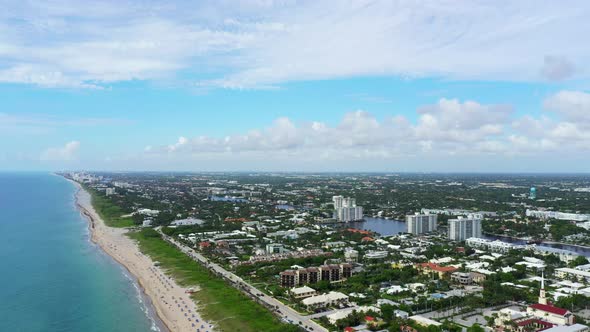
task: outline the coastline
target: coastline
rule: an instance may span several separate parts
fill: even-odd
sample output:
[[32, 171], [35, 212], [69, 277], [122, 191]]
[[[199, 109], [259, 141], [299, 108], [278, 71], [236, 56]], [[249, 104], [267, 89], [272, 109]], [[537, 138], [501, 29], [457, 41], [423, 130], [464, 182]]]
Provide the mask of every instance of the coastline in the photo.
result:
[[88, 221], [91, 241], [97, 244], [103, 251], [126, 269], [136, 280], [144, 294], [150, 301], [159, 319], [167, 330], [174, 332], [195, 331], [199, 329], [203, 332], [214, 331], [214, 327], [209, 323], [204, 321], [199, 314], [197, 306], [186, 292], [186, 288], [180, 286], [171, 278], [167, 277], [159, 267], [155, 266], [151, 258], [141, 253], [137, 244], [125, 234], [129, 231], [123, 228], [112, 228], [107, 226], [95, 210], [91, 203], [91, 196], [78, 182], [65, 178], [76, 186], [75, 203], [77, 208]]

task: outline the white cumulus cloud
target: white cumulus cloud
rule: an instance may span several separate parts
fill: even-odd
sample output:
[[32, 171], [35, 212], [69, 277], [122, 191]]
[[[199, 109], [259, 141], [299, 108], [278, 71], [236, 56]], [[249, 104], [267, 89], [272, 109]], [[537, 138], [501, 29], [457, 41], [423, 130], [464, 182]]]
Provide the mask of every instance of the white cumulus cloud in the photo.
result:
[[547, 110], [555, 112], [562, 116], [566, 119], [572, 121], [582, 121], [586, 123], [590, 123], [590, 93], [579, 91], [571, 91], [563, 90], [551, 96], [544, 101], [544, 106]]
[[41, 154], [40, 159], [50, 161], [68, 161], [76, 159], [80, 146], [80, 141], [71, 141], [60, 147], [52, 147], [47, 149]]
[[403, 116], [396, 116], [380, 119], [363, 110], [346, 113], [338, 124], [333, 126], [318, 121], [295, 123], [287, 118], [277, 118], [270, 127], [262, 129], [253, 129], [243, 134], [230, 135], [222, 138], [200, 136], [190, 139], [182, 137], [174, 144], [151, 148], [147, 153], [154, 154], [170, 153], [190, 155], [207, 153], [220, 154], [242, 154], [262, 152], [306, 156], [322, 156], [322, 158], [340, 158], [357, 157], [365, 155], [388, 157], [412, 153], [418, 150], [432, 150], [438, 153], [454, 153], [473, 149], [473, 152], [496, 152], [501, 150], [502, 143], [498, 141], [504, 133], [505, 128], [510, 122], [511, 107], [504, 105], [483, 105], [473, 101], [460, 102], [454, 99], [441, 99], [438, 103], [423, 107], [418, 110], [419, 117], [417, 123], [413, 123]]
[[590, 104], [587, 93], [576, 91], [562, 91], [548, 97], [543, 104], [545, 108], [555, 113], [558, 117], [550, 117], [543, 114], [537, 117], [529, 115], [519, 116], [511, 105], [497, 104], [484, 104], [474, 101], [442, 98], [438, 102], [418, 108], [415, 122], [400, 114], [380, 119], [363, 109], [346, 113], [338, 124], [332, 125], [317, 121], [295, 122], [287, 118], [278, 118], [268, 128], [252, 129], [242, 134], [229, 135], [224, 137], [198, 136], [191, 138], [181, 137], [176, 143], [168, 145], [154, 144], [143, 152], [147, 155], [158, 156], [225, 158], [244, 158], [258, 156], [265, 158], [281, 158], [287, 160], [310, 160], [315, 159], [340, 162], [353, 159], [372, 158], [387, 160], [412, 156], [455, 158], [486, 155], [505, 156], [533, 155], [542, 156], [548, 153], [571, 153], [590, 152], [590, 118], [587, 111]]

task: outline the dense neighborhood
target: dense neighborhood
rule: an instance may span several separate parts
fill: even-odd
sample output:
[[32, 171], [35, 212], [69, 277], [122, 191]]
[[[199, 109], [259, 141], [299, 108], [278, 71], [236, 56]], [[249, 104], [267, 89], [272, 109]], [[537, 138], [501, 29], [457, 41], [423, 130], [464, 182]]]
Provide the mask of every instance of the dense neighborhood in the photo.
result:
[[99, 212], [115, 226], [132, 227], [137, 232], [152, 232], [189, 255], [205, 266], [215, 265], [215, 273], [224, 277], [230, 286], [238, 287], [285, 322], [306, 330], [353, 331], [453, 331], [469, 330], [579, 332], [589, 330], [584, 321], [590, 318], [590, 273], [589, 254], [590, 204], [589, 183], [582, 178], [537, 178], [529, 176], [503, 176], [392, 174], [216, 174], [72, 173], [66, 175], [90, 189]]

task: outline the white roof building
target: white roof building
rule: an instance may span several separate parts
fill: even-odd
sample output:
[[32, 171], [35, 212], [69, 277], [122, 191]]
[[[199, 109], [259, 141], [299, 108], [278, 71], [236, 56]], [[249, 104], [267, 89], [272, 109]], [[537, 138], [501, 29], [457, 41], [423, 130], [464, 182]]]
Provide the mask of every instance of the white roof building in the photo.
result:
[[407, 319], [409, 317], [409, 313], [405, 311], [397, 309], [395, 310], [394, 311], [394, 316], [397, 317], [404, 319]]
[[405, 285], [407, 286], [407, 287], [414, 291], [420, 290], [426, 288], [426, 285], [422, 283], [410, 283]]
[[378, 259], [385, 258], [388, 256], [388, 252], [386, 251], [369, 251], [365, 254], [365, 258], [370, 259]]
[[310, 307], [324, 307], [346, 302], [348, 301], [348, 296], [342, 293], [338, 292], [331, 291], [330, 293], [309, 297], [302, 301], [303, 305]]
[[292, 288], [290, 291], [292, 295], [296, 298], [301, 298], [313, 296], [317, 294], [316, 290], [308, 286], [301, 286], [303, 287]]
[[495, 273], [495, 272], [482, 268], [477, 268], [479, 269], [474, 269], [471, 271], [479, 273], [486, 275], [490, 275]]
[[453, 261], [453, 258], [449, 257], [441, 257], [443, 258], [435, 259], [431, 259], [429, 262], [437, 264], [444, 264], [449, 263]]
[[488, 260], [495, 261], [496, 259], [496, 257], [489, 255], [481, 255], [479, 258], [483, 260]]
[[399, 303], [397, 303], [391, 300], [387, 299], [377, 299], [377, 305], [379, 306], [386, 305], [399, 306]]
[[395, 294], [403, 292], [408, 291], [408, 288], [402, 287], [398, 285], [391, 285], [393, 286], [382, 288], [380, 290], [381, 292], [385, 292], [388, 294]]
[[414, 321], [420, 325], [424, 326], [428, 326], [432, 325], [436, 326], [440, 326], [442, 325], [441, 323], [425, 317], [423, 316], [417, 315], [413, 315], [415, 316], [411, 316], [408, 318]]
[[568, 280], [558, 281], [555, 285], [552, 285], [552, 286], [557, 288], [561, 286], [562, 287], [566, 287], [576, 289], [583, 288], [584, 286], [584, 284], [577, 282], [573, 282]]
[[527, 209], [525, 213], [527, 217], [535, 217], [541, 219], [548, 219], [552, 218], [562, 220], [583, 221], [590, 220], [590, 215], [588, 214], [567, 213], [555, 211], [531, 210]]
[[590, 281], [590, 272], [577, 269], [569, 268], [559, 268], [555, 269], [555, 275], [559, 278], [565, 278], [569, 276], [571, 276], [577, 279], [577, 280], [581, 280]]
[[506, 321], [513, 321], [522, 318], [526, 316], [526, 313], [512, 309], [513, 308], [503, 308], [497, 312], [498, 316], [495, 320], [495, 324], [499, 326], [503, 326], [504, 325]]
[[584, 265], [580, 265], [575, 267], [575, 269], [583, 271], [590, 271], [590, 264], [586, 264]]
[[138, 209], [137, 212], [138, 213], [142, 215], [155, 216], [157, 216], [158, 215], [160, 211], [158, 210], [153, 210], [145, 208], [141, 208], [143, 209]]
[[206, 222], [200, 219], [191, 218], [187, 218], [187, 219], [176, 220], [172, 222], [171, 221], [171, 225], [176, 226], [182, 226], [197, 225], [201, 225], [205, 223]]
[[363, 312], [373, 311], [378, 313], [382, 311], [378, 308], [373, 306], [362, 306], [358, 307], [348, 308], [340, 310], [326, 316], [328, 320], [329, 320], [331, 324], [335, 324], [337, 320], [342, 319], [347, 317], [354, 311], [361, 312], [365, 313]]
[[568, 325], [563, 325], [557, 326], [544, 330], [544, 332], [584, 332], [589, 330], [588, 326], [581, 324], [573, 324], [573, 325], [566, 326]]
[[485, 268], [489, 266], [491, 264], [488, 262], [475, 262], [471, 263], [465, 264], [465, 268], [468, 270], [473, 270]]
[[536, 263], [528, 261], [524, 260], [526, 261], [523, 261], [515, 263], [515, 265], [523, 265], [527, 267], [528, 268], [533, 268], [538, 269], [540, 270], [545, 268], [547, 266], [543, 263]]

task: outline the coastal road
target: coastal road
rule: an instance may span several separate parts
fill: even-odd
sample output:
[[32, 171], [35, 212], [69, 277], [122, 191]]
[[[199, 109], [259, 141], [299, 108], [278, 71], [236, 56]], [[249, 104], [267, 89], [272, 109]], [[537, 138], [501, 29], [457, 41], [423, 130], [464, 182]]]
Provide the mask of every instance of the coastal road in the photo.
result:
[[226, 280], [234, 287], [243, 292], [255, 300], [266, 306], [272, 312], [283, 320], [299, 326], [308, 331], [325, 332], [329, 332], [325, 328], [313, 321], [314, 316], [308, 316], [302, 315], [273, 297], [267, 295], [238, 276], [219, 265], [211, 261], [193, 249], [177, 241], [173, 238], [161, 232], [161, 228], [156, 230], [162, 235], [163, 239], [175, 246], [194, 260]]

